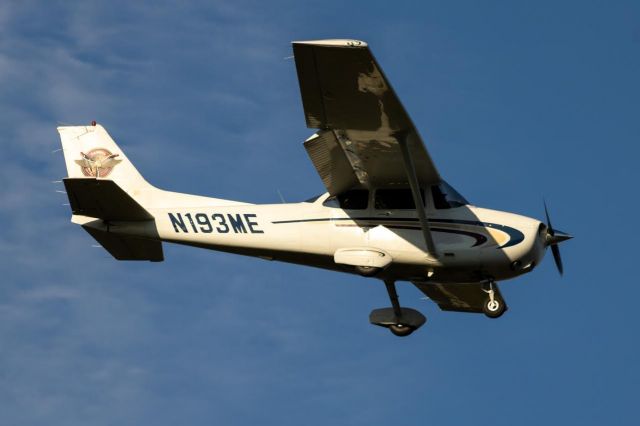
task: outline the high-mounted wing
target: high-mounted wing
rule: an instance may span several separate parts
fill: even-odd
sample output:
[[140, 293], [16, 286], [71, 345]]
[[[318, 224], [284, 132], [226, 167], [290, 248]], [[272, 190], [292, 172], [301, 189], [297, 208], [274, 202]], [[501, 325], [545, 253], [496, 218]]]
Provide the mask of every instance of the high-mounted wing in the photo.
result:
[[[487, 294], [482, 288], [480, 284], [448, 284], [426, 283], [414, 282], [412, 283], [425, 294], [428, 298], [432, 300], [444, 311], [470, 312], [475, 313], [482, 313], [484, 302], [487, 298]], [[504, 301], [497, 284], [494, 284], [495, 296], [498, 299]]]
[[322, 130], [304, 143], [305, 147], [328, 190], [332, 195], [353, 187], [406, 186], [410, 184], [406, 161], [400, 148], [403, 143], [412, 162], [419, 185], [437, 184], [441, 179], [415, 127], [372, 54], [367, 44], [361, 41], [343, 40], [322, 40], [318, 41], [294, 42], [293, 47], [305, 116], [308, 127]]

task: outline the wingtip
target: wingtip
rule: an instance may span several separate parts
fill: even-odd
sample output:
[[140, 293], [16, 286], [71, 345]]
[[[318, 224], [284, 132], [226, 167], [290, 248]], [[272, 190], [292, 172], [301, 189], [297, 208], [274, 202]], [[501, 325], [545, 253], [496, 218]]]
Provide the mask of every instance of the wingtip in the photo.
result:
[[296, 41], [292, 41], [292, 44], [299, 44], [320, 46], [333, 47], [366, 47], [369, 45], [365, 42], [360, 40], [350, 39], [326, 39], [322, 40]]

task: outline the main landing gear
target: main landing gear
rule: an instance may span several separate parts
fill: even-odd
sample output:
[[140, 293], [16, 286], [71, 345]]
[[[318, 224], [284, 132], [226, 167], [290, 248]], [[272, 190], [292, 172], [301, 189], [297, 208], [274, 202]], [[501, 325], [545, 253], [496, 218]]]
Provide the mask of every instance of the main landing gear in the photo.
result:
[[388, 328], [394, 335], [402, 337], [409, 335], [423, 325], [426, 321], [426, 317], [416, 310], [409, 308], [404, 308], [400, 307], [394, 281], [389, 280], [384, 282], [392, 305], [392, 308], [386, 308], [376, 309], [371, 312], [369, 317], [371, 323], [382, 327]]
[[497, 297], [496, 293], [494, 289], [494, 283], [492, 279], [485, 285], [483, 285], [482, 290], [488, 294], [488, 298], [484, 301], [483, 306], [483, 311], [486, 316], [490, 318], [497, 318], [503, 315], [506, 310], [506, 304], [502, 298]]

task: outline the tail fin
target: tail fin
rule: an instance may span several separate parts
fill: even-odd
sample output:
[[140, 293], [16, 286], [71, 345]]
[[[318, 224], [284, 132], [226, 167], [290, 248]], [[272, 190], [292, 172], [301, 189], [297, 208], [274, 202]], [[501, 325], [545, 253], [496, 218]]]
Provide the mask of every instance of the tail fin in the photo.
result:
[[128, 193], [133, 193], [141, 190], [153, 188], [141, 175], [107, 132], [100, 124], [93, 124], [89, 126], [70, 126], [58, 127], [65, 159], [67, 171], [69, 178], [78, 178], [87, 177], [112, 180]]
[[[158, 238], [152, 216], [140, 203], [141, 195], [155, 193], [155, 188], [144, 179], [102, 126], [92, 123], [92, 126], [72, 126], [58, 127], [64, 154], [68, 177], [63, 180], [73, 214], [72, 221], [79, 224], [97, 240], [109, 253], [119, 260], [140, 260], [163, 261], [162, 245]], [[113, 232], [110, 228], [108, 221], [136, 222], [134, 226], [135, 231], [129, 235], [122, 232]]]

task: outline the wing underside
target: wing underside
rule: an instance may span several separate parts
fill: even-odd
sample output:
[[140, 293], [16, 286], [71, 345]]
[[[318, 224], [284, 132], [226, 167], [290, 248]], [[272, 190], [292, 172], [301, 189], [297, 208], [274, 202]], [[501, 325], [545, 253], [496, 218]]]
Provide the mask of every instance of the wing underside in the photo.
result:
[[293, 47], [307, 127], [322, 130], [306, 142], [305, 147], [328, 190], [332, 194], [352, 187], [375, 187], [408, 186], [407, 172], [400, 148], [398, 143], [405, 143], [413, 161], [419, 183], [425, 185], [440, 182], [440, 177], [416, 129], [365, 42], [341, 40], [325, 40], [308, 42], [294, 42]]
[[[461, 312], [482, 313], [484, 302], [487, 297], [487, 293], [482, 289], [481, 284], [477, 283], [473, 284], [450, 284], [422, 283], [414, 282], [413, 284], [424, 293], [427, 297], [433, 301], [444, 311], [454, 311]], [[496, 293], [496, 299], [504, 300], [497, 285], [494, 283], [494, 289]]]

